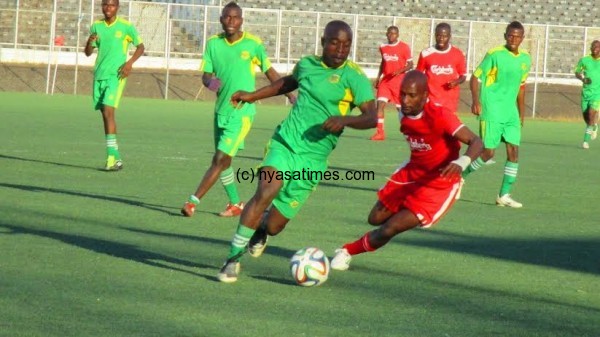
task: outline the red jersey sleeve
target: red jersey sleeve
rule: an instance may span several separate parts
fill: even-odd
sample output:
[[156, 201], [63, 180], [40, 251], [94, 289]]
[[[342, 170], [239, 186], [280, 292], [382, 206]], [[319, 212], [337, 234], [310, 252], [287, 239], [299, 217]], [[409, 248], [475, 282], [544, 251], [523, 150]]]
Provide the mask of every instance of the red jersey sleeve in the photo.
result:
[[445, 109], [440, 109], [441, 113], [439, 117], [442, 121], [442, 125], [444, 132], [448, 134], [453, 136], [458, 130], [464, 126], [462, 122], [452, 111]]

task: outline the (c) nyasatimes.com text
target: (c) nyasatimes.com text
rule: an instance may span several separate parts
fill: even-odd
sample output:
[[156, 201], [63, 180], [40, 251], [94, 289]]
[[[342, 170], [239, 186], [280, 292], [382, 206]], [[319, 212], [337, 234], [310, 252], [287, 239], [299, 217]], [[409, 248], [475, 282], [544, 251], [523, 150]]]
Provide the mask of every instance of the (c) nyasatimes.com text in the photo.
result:
[[317, 171], [309, 169], [305, 169], [293, 171], [266, 171], [252, 168], [246, 169], [238, 168], [236, 172], [236, 177], [238, 182], [254, 182], [254, 180], [265, 180], [268, 182], [275, 180], [322, 180], [326, 181], [361, 180], [375, 180], [375, 175], [374, 171], [349, 170], [341, 172], [337, 170]]

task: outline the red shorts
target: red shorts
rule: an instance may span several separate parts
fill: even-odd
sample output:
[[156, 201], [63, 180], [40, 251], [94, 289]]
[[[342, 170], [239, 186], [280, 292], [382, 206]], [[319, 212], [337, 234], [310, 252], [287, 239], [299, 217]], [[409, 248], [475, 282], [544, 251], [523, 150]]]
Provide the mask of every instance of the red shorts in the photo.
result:
[[400, 96], [400, 88], [401, 80], [395, 79], [400, 77], [398, 76], [391, 80], [382, 80], [379, 84], [377, 92], [377, 100], [392, 103], [399, 107], [401, 103]]
[[430, 227], [442, 218], [445, 213], [452, 207], [460, 190], [461, 186], [460, 181], [450, 182], [441, 178], [437, 178], [432, 180], [428, 180], [426, 184], [414, 182], [409, 179], [410, 173], [405, 169], [401, 169], [393, 174], [389, 181], [378, 191], [379, 200], [386, 208], [395, 213], [399, 212], [402, 209], [408, 209], [421, 221], [421, 227]]

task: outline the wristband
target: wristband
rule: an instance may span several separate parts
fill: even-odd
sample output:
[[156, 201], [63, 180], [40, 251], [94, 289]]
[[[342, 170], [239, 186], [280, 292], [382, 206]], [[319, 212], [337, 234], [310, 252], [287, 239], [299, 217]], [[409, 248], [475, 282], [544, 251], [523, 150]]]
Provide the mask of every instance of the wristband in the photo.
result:
[[463, 171], [470, 165], [472, 160], [471, 159], [469, 156], [463, 155], [462, 156], [455, 160], [451, 162], [461, 167]]

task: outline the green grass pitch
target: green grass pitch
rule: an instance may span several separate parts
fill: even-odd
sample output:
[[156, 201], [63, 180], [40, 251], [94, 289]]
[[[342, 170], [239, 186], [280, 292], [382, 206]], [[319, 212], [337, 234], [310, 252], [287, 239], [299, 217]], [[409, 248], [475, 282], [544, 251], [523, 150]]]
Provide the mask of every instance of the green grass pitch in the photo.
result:
[[[125, 97], [117, 114], [120, 150], [124, 158], [125, 169], [116, 173], [103, 172], [105, 149], [101, 120], [87, 96], [51, 96], [2, 92], [0, 100], [0, 336], [211, 336], [558, 336], [600, 336], [600, 229], [599, 198], [600, 140], [591, 143], [589, 151], [580, 149], [584, 124], [528, 120], [523, 131], [519, 174], [513, 197], [525, 204], [523, 209], [507, 209], [494, 206], [502, 175], [505, 149], [499, 148], [495, 163], [468, 177], [462, 198], [435, 228], [405, 232], [376, 253], [356, 256], [349, 272], [332, 271], [326, 284], [312, 289], [295, 286], [289, 274], [289, 259], [298, 248], [315, 245], [331, 256], [334, 249], [371, 229], [365, 219], [376, 199], [375, 192], [408, 154], [407, 146], [399, 133], [396, 115], [390, 111], [386, 117], [387, 141], [375, 143], [367, 140], [373, 131], [346, 130], [330, 159], [331, 170], [373, 170], [376, 179], [368, 181], [324, 181], [282, 234], [271, 239], [265, 255], [259, 259], [243, 257], [241, 278], [234, 284], [220, 284], [215, 277], [227, 253], [238, 220], [217, 217], [227, 201], [219, 183], [206, 195], [193, 219], [179, 216], [180, 206], [195, 189], [212, 156], [212, 102], [144, 100]], [[255, 168], [275, 125], [287, 115], [287, 107], [261, 104], [245, 149], [234, 160], [234, 168]], [[255, 183], [239, 183], [241, 198], [248, 199], [255, 189]], [[463, 121], [476, 131], [476, 120], [464, 114]]]

